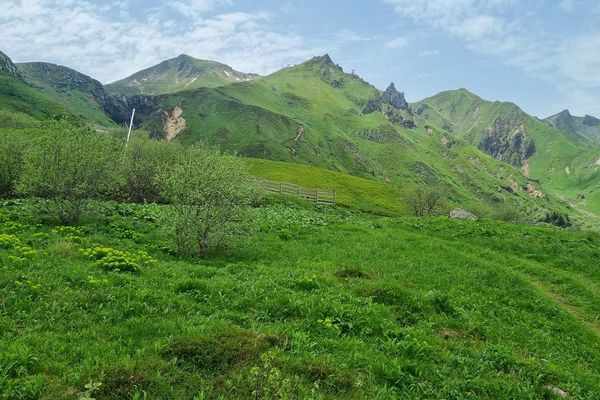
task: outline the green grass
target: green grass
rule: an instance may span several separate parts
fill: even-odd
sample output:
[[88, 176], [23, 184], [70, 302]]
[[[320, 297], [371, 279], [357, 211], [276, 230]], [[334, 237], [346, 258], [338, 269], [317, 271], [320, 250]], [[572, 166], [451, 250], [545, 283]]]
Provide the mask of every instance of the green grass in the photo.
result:
[[[155, 99], [165, 111], [178, 106], [182, 108], [187, 127], [176, 139], [186, 145], [202, 140], [218, 145], [223, 149], [243, 156], [317, 167], [373, 180], [375, 186], [385, 182], [405, 193], [423, 185], [439, 185], [448, 195], [448, 207], [459, 207], [486, 216], [502, 214], [506, 210], [515, 210], [520, 217], [535, 220], [549, 209], [555, 209], [565, 212], [566, 207], [552, 191], [543, 199], [531, 198], [524, 189], [527, 183], [540, 186], [525, 177], [519, 169], [495, 160], [474, 147], [465, 140], [448, 135], [426, 120], [416, 116], [417, 128], [409, 129], [393, 125], [379, 112], [363, 115], [362, 110], [366, 102], [378, 93], [377, 89], [354, 75], [346, 73], [322, 56], [254, 81], [233, 84], [215, 88], [190, 90], [159, 96]], [[370, 140], [363, 135], [365, 129], [379, 129], [383, 127], [396, 133], [389, 141], [381, 143]], [[141, 115], [147, 129], [163, 126], [162, 122], [151, 115]], [[395, 213], [397, 208], [389, 195], [385, 194], [377, 208], [384, 207]], [[348, 186], [339, 180], [333, 188]], [[269, 170], [269, 176], [282, 173]], [[294, 167], [280, 167], [284, 170]]]
[[248, 158], [246, 161], [252, 175], [272, 180], [296, 184], [308, 188], [316, 188], [336, 190], [336, 200], [338, 204], [365, 211], [384, 213], [407, 213], [402, 198], [402, 191], [395, 184], [366, 179], [328, 170], [303, 165]]
[[[558, 387], [577, 399], [596, 399], [600, 393], [600, 273], [596, 267], [600, 237], [596, 234], [506, 224], [497, 222], [375, 217], [341, 208], [267, 202], [253, 211], [255, 233], [226, 252], [217, 252], [207, 260], [181, 259], [171, 254], [169, 236], [162, 229], [163, 206], [96, 204], [97, 215], [70, 229], [38, 224], [31, 214], [29, 201], [7, 201], [0, 210], [0, 398], [75, 399], [87, 389], [95, 399], [147, 398], [152, 399], [225, 399], [278, 398], [300, 399], [479, 398], [483, 399], [556, 398], [551, 388]], [[109, 252], [138, 267], [135, 273], [106, 267]], [[96, 248], [112, 250], [81, 251]]]

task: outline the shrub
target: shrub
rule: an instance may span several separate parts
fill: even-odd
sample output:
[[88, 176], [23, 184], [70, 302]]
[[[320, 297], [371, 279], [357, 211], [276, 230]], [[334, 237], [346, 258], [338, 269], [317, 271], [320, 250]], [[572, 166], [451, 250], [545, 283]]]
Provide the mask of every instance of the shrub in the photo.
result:
[[26, 146], [25, 139], [19, 134], [15, 132], [11, 132], [6, 134], [0, 135], [0, 160], [3, 160], [0, 164], [0, 196], [9, 196], [15, 194], [15, 187], [23, 167], [23, 162]]
[[31, 195], [49, 199], [48, 211], [57, 217], [62, 225], [70, 225], [78, 221], [88, 201], [109, 192], [115, 181], [114, 166], [117, 159], [114, 140], [95, 133], [86, 128], [77, 127], [65, 121], [55, 122], [53, 133], [40, 136], [28, 149], [25, 155], [24, 167], [17, 185], [18, 192], [25, 195]]
[[559, 213], [555, 211], [553, 211], [546, 214], [542, 220], [542, 222], [546, 222], [558, 227], [565, 228], [571, 226], [571, 222], [569, 216], [565, 214], [565, 215]]
[[223, 154], [216, 149], [203, 146], [193, 146], [187, 150], [174, 166], [172, 171], [166, 174], [164, 190], [164, 195], [172, 204], [172, 214], [169, 219], [175, 232], [177, 250], [180, 254], [189, 255], [197, 251], [200, 257], [204, 257], [209, 249], [218, 246], [234, 236], [257, 192], [250, 180], [248, 171], [243, 161], [239, 158]]
[[122, 168], [122, 174], [121, 191], [125, 200], [138, 203], [155, 202], [163, 202], [164, 200], [161, 194], [161, 181], [157, 177], [164, 169], [168, 169], [172, 163], [176, 160], [179, 147], [173, 143], [161, 142], [151, 139], [136, 138], [130, 141], [124, 153]]

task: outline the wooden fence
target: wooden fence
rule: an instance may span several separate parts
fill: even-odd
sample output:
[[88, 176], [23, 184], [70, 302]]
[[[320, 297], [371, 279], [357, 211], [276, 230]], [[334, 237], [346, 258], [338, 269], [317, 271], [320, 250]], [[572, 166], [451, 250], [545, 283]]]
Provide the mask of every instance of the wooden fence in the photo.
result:
[[336, 191], [334, 190], [315, 188], [317, 189], [309, 188], [305, 188], [299, 185], [283, 182], [279, 182], [260, 178], [256, 180], [260, 185], [262, 189], [266, 191], [283, 195], [293, 196], [302, 199], [314, 202], [317, 204], [330, 205], [336, 205]]

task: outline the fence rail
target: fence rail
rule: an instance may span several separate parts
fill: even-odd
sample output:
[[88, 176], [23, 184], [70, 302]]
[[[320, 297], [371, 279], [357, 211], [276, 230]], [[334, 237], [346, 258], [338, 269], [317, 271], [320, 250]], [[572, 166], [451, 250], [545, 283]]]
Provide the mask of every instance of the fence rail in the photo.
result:
[[256, 180], [260, 185], [262, 189], [268, 192], [297, 197], [298, 198], [325, 205], [336, 205], [336, 190], [316, 188], [306, 188], [299, 185], [283, 182], [274, 181], [260, 178]]

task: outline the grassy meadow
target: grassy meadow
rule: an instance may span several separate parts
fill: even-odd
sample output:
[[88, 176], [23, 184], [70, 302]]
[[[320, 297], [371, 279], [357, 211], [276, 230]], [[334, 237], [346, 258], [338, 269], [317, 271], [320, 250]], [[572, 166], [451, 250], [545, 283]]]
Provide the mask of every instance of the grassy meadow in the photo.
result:
[[598, 234], [486, 221], [460, 221], [437, 218], [381, 217], [342, 207], [316, 206], [275, 197], [264, 200], [252, 209], [252, 230], [241, 240], [203, 260], [176, 256], [170, 234], [164, 230], [165, 206], [98, 202], [77, 227], [59, 227], [34, 215], [39, 200], [5, 200], [0, 206], [0, 398], [5, 399], [436, 399], [549, 399], [558, 398], [598, 399], [600, 391], [600, 241]]

